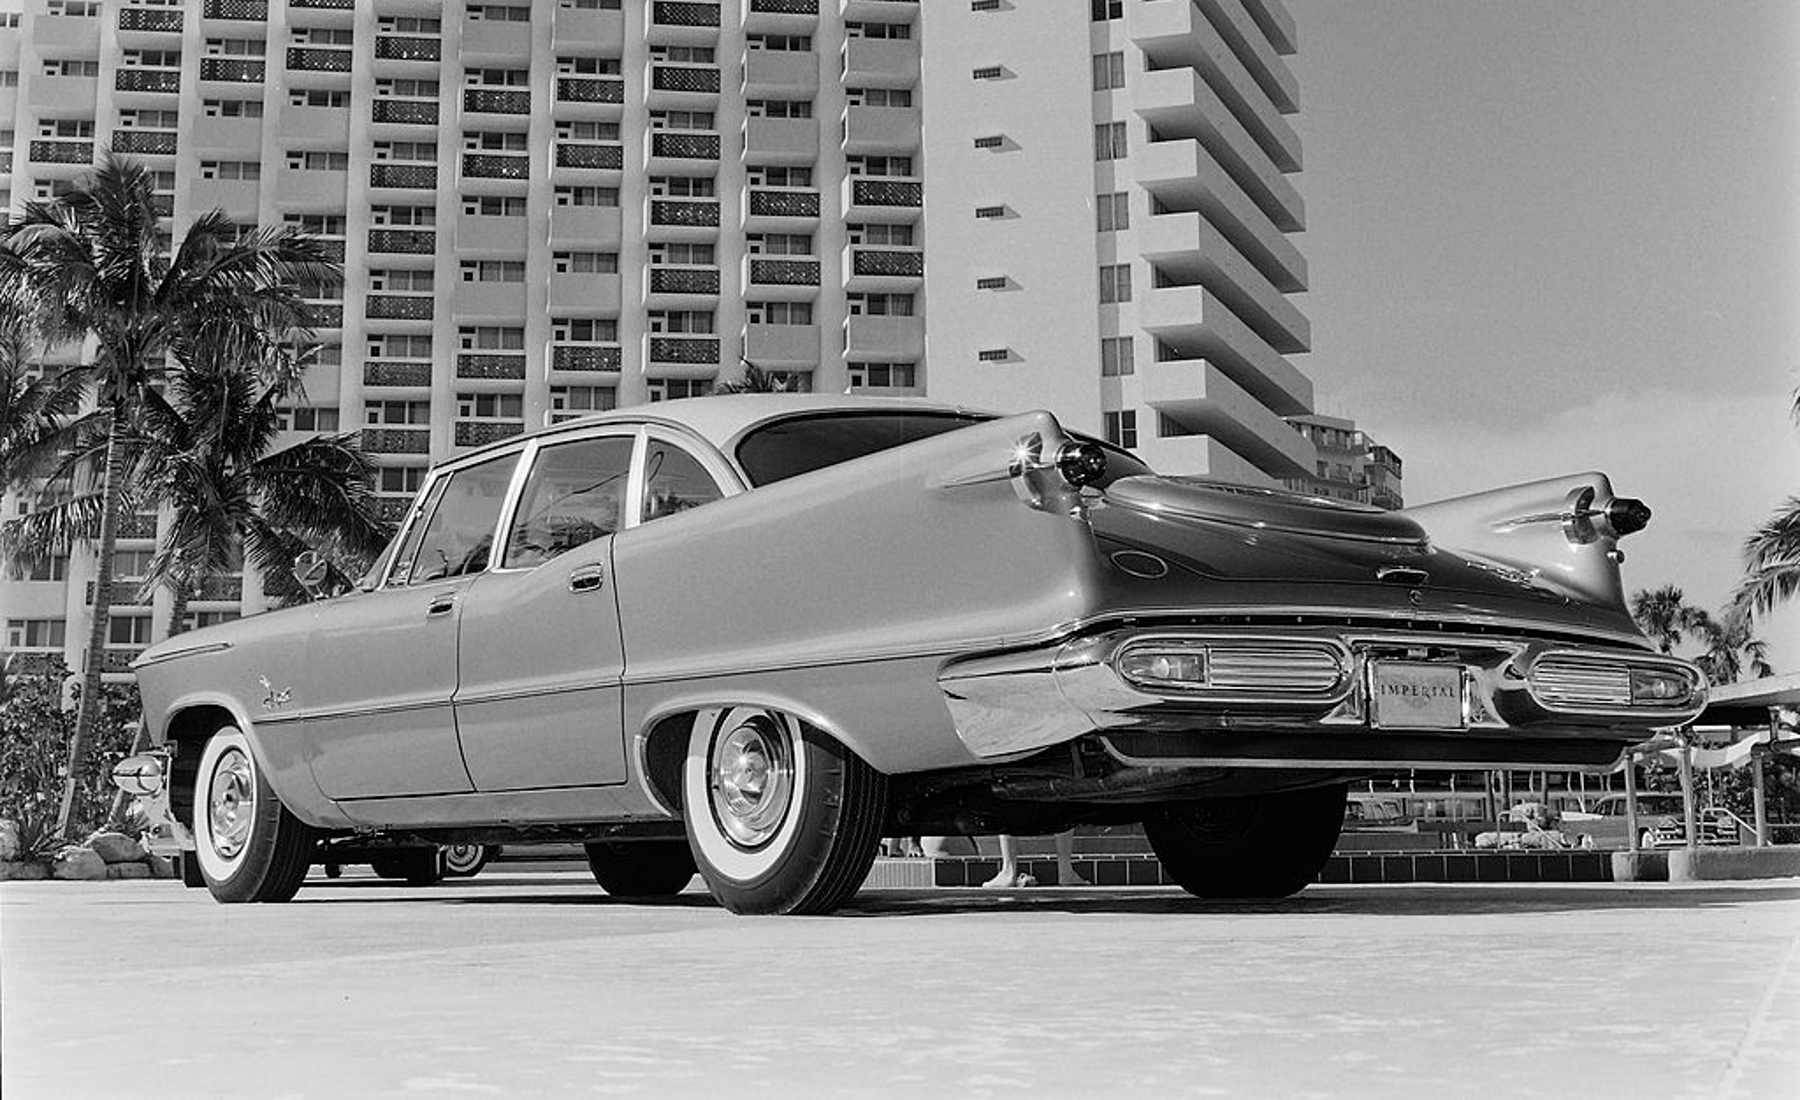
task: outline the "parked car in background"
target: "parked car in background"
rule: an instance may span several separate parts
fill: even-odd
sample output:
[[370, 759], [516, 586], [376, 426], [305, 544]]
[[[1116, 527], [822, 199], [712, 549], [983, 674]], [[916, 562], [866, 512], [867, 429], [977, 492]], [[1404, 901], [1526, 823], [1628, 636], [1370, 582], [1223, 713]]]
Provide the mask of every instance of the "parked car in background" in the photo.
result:
[[285, 900], [296, 892], [321, 838], [355, 834], [396, 844], [583, 842], [598, 883], [611, 893], [653, 897], [681, 890], [697, 870], [721, 904], [738, 913], [829, 912], [857, 891], [883, 835], [1059, 832], [1076, 824], [1138, 824], [1174, 881], [1201, 897], [1282, 897], [1311, 883], [1334, 847], [1352, 778], [1398, 768], [1611, 768], [1626, 746], [1700, 711], [1705, 681], [1691, 664], [1653, 652], [1624, 609], [1615, 547], [1649, 515], [1598, 474], [1581, 474], [1394, 512], [1270, 489], [1156, 474], [1131, 454], [1070, 433], [1044, 411], [1008, 417], [916, 400], [755, 394], [652, 404], [569, 422], [462, 454], [429, 474], [390, 548], [352, 593], [183, 635], [150, 649], [134, 663], [158, 752], [126, 772], [163, 788], [213, 896], [228, 902]]
[[[1563, 811], [1561, 830], [1587, 848], [1626, 848], [1630, 839], [1625, 793], [1601, 795], [1586, 811]], [[1638, 847], [1645, 849], [1681, 847], [1686, 845], [1685, 819], [1682, 796], [1678, 793], [1658, 792], [1639, 792], [1636, 797]], [[1738, 842], [1737, 822], [1722, 810], [1708, 807], [1696, 809], [1697, 843], [1705, 845], [1732, 845]]]
[[1415, 831], [1415, 822], [1407, 812], [1400, 797], [1357, 792], [1352, 792], [1347, 799], [1344, 810], [1343, 829], [1347, 831], [1380, 832], [1400, 832]]

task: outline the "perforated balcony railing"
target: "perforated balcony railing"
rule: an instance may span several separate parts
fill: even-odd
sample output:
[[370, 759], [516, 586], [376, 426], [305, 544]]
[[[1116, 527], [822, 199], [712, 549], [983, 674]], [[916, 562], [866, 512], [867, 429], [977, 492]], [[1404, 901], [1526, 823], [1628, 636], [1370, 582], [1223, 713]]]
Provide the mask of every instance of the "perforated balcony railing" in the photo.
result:
[[454, 437], [453, 441], [456, 446], [480, 446], [521, 434], [524, 424], [517, 422], [472, 421], [457, 421], [454, 425]]
[[429, 450], [429, 431], [421, 428], [397, 428], [367, 427], [360, 430], [360, 441], [362, 450], [374, 454], [426, 454]]
[[158, 69], [119, 69], [115, 75], [115, 89], [119, 91], [175, 94], [180, 92], [181, 75], [179, 71]]
[[649, 360], [653, 362], [687, 364], [717, 364], [720, 360], [720, 339], [715, 336], [652, 335], [649, 339]]
[[529, 179], [529, 158], [524, 156], [464, 153], [461, 173], [464, 178], [485, 178], [515, 180]]
[[579, 372], [599, 372], [618, 371], [622, 369], [622, 350], [619, 346], [558, 344], [552, 346], [550, 367], [555, 370]]
[[916, 181], [875, 178], [854, 178], [850, 180], [852, 205], [859, 206], [922, 207], [922, 184]]
[[368, 250], [372, 253], [407, 254], [431, 254], [435, 252], [435, 232], [427, 230], [391, 229], [371, 229], [368, 236]]
[[206, 577], [199, 586], [193, 598], [204, 601], [241, 601], [243, 594], [243, 581], [241, 577], [226, 577]]
[[527, 115], [531, 113], [530, 91], [521, 89], [474, 88], [464, 90], [463, 105], [466, 112], [477, 113]]
[[672, 131], [654, 131], [651, 136], [651, 154], [656, 157], [676, 159], [689, 159], [717, 161], [720, 157], [720, 137], [717, 133]]
[[615, 144], [604, 144], [560, 142], [555, 146], [555, 163], [557, 167], [604, 170], [620, 170], [623, 166], [623, 146]]
[[202, 58], [200, 69], [200, 79], [209, 81], [243, 83], [260, 83], [264, 81], [266, 72], [265, 62], [261, 60], [225, 57], [221, 58]]
[[749, 0], [749, 11], [754, 14], [789, 15], [817, 15], [819, 10], [818, 0]]
[[923, 252], [914, 250], [904, 251], [856, 246], [852, 248], [852, 274], [861, 276], [922, 277], [924, 266]]
[[311, 71], [349, 73], [352, 67], [352, 54], [351, 50], [302, 47], [289, 48], [286, 57], [286, 66], [291, 71]]
[[820, 214], [820, 196], [817, 191], [795, 190], [783, 190], [752, 188], [749, 192], [748, 212], [753, 216], [799, 218], [818, 218]]
[[674, 27], [720, 27], [720, 5], [716, 3], [691, 2], [691, 0], [655, 0], [651, 6], [651, 24]]
[[371, 118], [373, 122], [436, 126], [439, 115], [439, 104], [434, 101], [376, 99], [371, 104]]
[[430, 386], [432, 378], [432, 364], [423, 362], [370, 360], [364, 363], [363, 380], [365, 386], [378, 386], [424, 388]]
[[624, 101], [623, 80], [614, 78], [560, 77], [556, 80], [556, 99], [565, 102], [620, 104]]
[[315, 239], [322, 255], [328, 261], [340, 264], [344, 261], [346, 249], [344, 240], [338, 239]]
[[379, 60], [437, 62], [441, 60], [441, 44], [438, 39], [413, 36], [381, 35], [376, 38], [375, 57]]
[[183, 30], [183, 12], [133, 7], [122, 7], [118, 14], [118, 29], [122, 31], [141, 31], [146, 32], [179, 33]]
[[748, 282], [755, 285], [818, 286], [820, 281], [820, 262], [816, 259], [750, 257]]
[[436, 170], [435, 165], [379, 163], [371, 165], [371, 186], [404, 189], [436, 189]]
[[650, 204], [649, 223], [654, 226], [683, 227], [717, 227], [719, 223], [719, 204], [717, 200], [653, 199]]
[[306, 310], [311, 327], [330, 329], [342, 328], [344, 307], [338, 303], [306, 303]]
[[205, 0], [202, 9], [203, 17], [209, 19], [253, 21], [264, 22], [268, 20], [269, 8], [267, 0]]
[[648, 288], [651, 293], [668, 294], [716, 295], [720, 292], [721, 276], [717, 268], [652, 265], [649, 270]]
[[431, 320], [434, 316], [435, 298], [425, 295], [371, 294], [366, 301], [366, 315], [370, 320]]
[[111, 149], [114, 153], [146, 155], [175, 155], [178, 150], [178, 138], [175, 132], [157, 131], [115, 130], [111, 136]]
[[152, 538], [156, 537], [157, 520], [156, 516], [137, 513], [120, 516], [118, 524], [118, 538]]
[[288, 0], [289, 8], [299, 9], [354, 10], [356, 0]]
[[662, 91], [707, 94], [718, 94], [720, 90], [720, 70], [714, 66], [699, 66], [656, 63], [651, 65], [650, 82], [651, 90]]
[[521, 380], [525, 377], [526, 363], [524, 354], [474, 353], [466, 353], [457, 355], [455, 377], [465, 379], [492, 379]]
[[29, 160], [36, 163], [59, 164], [91, 164], [93, 160], [93, 141], [84, 141], [33, 140], [29, 147]]

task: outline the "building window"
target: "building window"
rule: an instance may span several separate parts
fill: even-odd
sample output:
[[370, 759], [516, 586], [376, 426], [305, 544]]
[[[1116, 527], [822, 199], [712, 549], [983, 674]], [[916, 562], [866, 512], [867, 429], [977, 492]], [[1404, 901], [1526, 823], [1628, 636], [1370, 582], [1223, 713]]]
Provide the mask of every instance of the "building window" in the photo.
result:
[[510, 217], [525, 217], [527, 212], [527, 199], [522, 196], [464, 196], [462, 200], [462, 212], [466, 215]]
[[[812, 51], [813, 45], [811, 37], [802, 35], [764, 34], [750, 34], [745, 37], [748, 48], [778, 52], [795, 52], [806, 53]], [[848, 31], [849, 24], [845, 24]]]
[[260, 163], [255, 161], [202, 161], [200, 165], [200, 178], [207, 180], [256, 180], [260, 178]]
[[149, 615], [126, 615], [118, 614], [111, 617], [108, 623], [108, 644], [126, 646], [148, 646], [152, 639], [152, 621]]
[[747, 251], [754, 255], [772, 255], [809, 256], [813, 255], [813, 237], [809, 234], [795, 234], [765, 233], [763, 234], [748, 234], [746, 238]]
[[470, 4], [465, 7], [466, 18], [470, 21], [509, 22], [529, 23], [530, 19], [530, 8], [526, 6], [511, 6]]
[[1116, 20], [1122, 18], [1123, 0], [1091, 0], [1091, 16], [1094, 21]]
[[851, 362], [846, 365], [851, 388], [914, 388], [916, 376], [916, 363], [873, 363]]
[[460, 266], [463, 282], [487, 282], [522, 283], [525, 279], [526, 265], [524, 261], [499, 261], [463, 261]]
[[524, 331], [522, 327], [497, 326], [461, 326], [459, 330], [459, 344], [462, 351], [489, 351], [522, 350], [524, 346]]
[[1102, 232], [1125, 230], [1129, 228], [1129, 210], [1128, 195], [1125, 191], [1098, 195], [1096, 200], [1097, 220], [1097, 229]]
[[394, 466], [381, 468], [379, 472], [378, 490], [383, 493], [410, 494], [416, 493], [423, 483], [426, 468], [422, 467]]
[[51, 581], [60, 582], [67, 579], [68, 556], [51, 556], [28, 562], [15, 561], [8, 569], [8, 576], [14, 581]]
[[748, 322], [754, 324], [789, 325], [810, 325], [814, 323], [812, 302], [755, 301], [747, 303], [746, 312]]
[[613, 319], [577, 318], [554, 318], [552, 322], [552, 339], [558, 343], [602, 344], [618, 342], [617, 321]]
[[335, 432], [339, 430], [339, 410], [333, 407], [324, 408], [307, 406], [278, 409], [276, 419], [280, 430], [304, 432]]
[[1137, 442], [1137, 428], [1135, 411], [1108, 412], [1103, 415], [1106, 442], [1128, 449], [1136, 448]]
[[432, 359], [432, 337], [427, 334], [384, 333], [370, 335], [368, 342], [370, 358], [392, 358], [426, 360]]
[[523, 133], [509, 132], [469, 132], [464, 134], [464, 149], [470, 151], [521, 152], [527, 151], [527, 135]]
[[914, 233], [912, 225], [880, 223], [851, 223], [847, 225], [849, 239], [852, 244], [897, 247], [912, 247], [914, 243]]
[[290, 105], [296, 107], [343, 108], [349, 106], [349, 93], [345, 91], [312, 89], [291, 91], [289, 95]]
[[8, 648], [61, 648], [65, 643], [65, 619], [40, 619], [7, 620], [6, 626]]
[[570, 251], [553, 253], [553, 268], [556, 273], [613, 274], [618, 273], [618, 254], [609, 252]]
[[580, 76], [616, 76], [621, 74], [621, 61], [616, 58], [565, 56], [558, 56], [556, 63], [556, 70], [559, 75]]
[[711, 381], [704, 379], [650, 379], [647, 384], [647, 395], [650, 402], [705, 396], [711, 392]]
[[617, 188], [590, 186], [557, 186], [554, 191], [555, 205], [562, 207], [619, 207], [619, 192]]
[[808, 100], [784, 100], [758, 99], [746, 101], [746, 114], [751, 117], [798, 119], [813, 118], [813, 104]]
[[612, 387], [590, 386], [562, 386], [550, 388], [550, 401], [552, 413], [552, 422], [594, 412], [608, 411], [617, 407], [616, 389]]
[[411, 426], [428, 425], [430, 421], [430, 401], [365, 401], [365, 424], [377, 426]]
[[852, 315], [887, 316], [913, 316], [915, 309], [914, 296], [910, 294], [864, 293], [853, 293], [846, 296], [848, 313]]
[[1127, 302], [1131, 300], [1130, 264], [1102, 265], [1099, 270], [1099, 297], [1102, 304]]
[[209, 99], [203, 100], [202, 111], [206, 117], [228, 117], [261, 118], [263, 114], [263, 104], [260, 99], [244, 100], [228, 100]]
[[371, 220], [375, 226], [395, 226], [430, 227], [435, 224], [435, 208], [427, 206], [390, 206], [380, 205], [371, 208]]
[[1124, 122], [1099, 123], [1095, 127], [1095, 155], [1097, 160], [1121, 159], [1127, 155], [1126, 127]]
[[1124, 87], [1124, 56], [1121, 51], [1093, 55], [1093, 88], [1097, 91], [1111, 90]]
[[523, 417], [523, 397], [518, 394], [490, 393], [469, 394], [465, 393], [457, 395], [457, 415], [459, 419], [520, 421]]
[[286, 161], [288, 168], [297, 170], [318, 171], [346, 171], [348, 167], [348, 154], [344, 152], [303, 151], [289, 151]]
[[652, 310], [647, 315], [648, 328], [653, 333], [712, 335], [715, 331], [715, 314], [710, 311]]
[[1134, 359], [1133, 340], [1130, 336], [1101, 338], [1101, 377], [1114, 377], [1134, 374]]
[[372, 157], [376, 162], [406, 162], [435, 164], [437, 157], [437, 147], [435, 142], [414, 142], [393, 141], [389, 142], [375, 142], [372, 146]]

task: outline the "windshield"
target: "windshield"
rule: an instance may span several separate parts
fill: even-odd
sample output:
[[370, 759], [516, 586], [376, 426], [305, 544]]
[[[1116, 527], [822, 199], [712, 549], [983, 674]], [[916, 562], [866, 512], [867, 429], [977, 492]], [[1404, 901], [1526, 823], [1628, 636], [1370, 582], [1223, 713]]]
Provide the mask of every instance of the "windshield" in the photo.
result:
[[[788, 418], [756, 428], [740, 440], [735, 453], [752, 486], [765, 485], [993, 419], [985, 415], [944, 411], [882, 411], [834, 412]], [[1124, 476], [1149, 472], [1147, 467], [1127, 452], [1101, 442], [1107, 453], [1109, 467], [1103, 484]]]

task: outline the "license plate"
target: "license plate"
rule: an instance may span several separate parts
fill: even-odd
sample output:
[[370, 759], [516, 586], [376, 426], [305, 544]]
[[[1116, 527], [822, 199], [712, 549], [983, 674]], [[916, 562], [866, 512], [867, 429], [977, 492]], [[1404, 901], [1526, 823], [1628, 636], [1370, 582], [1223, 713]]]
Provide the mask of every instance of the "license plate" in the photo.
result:
[[1461, 729], [1465, 727], [1463, 700], [1463, 671], [1460, 666], [1396, 661], [1377, 661], [1372, 663], [1370, 687], [1373, 724], [1379, 728], [1402, 729]]

